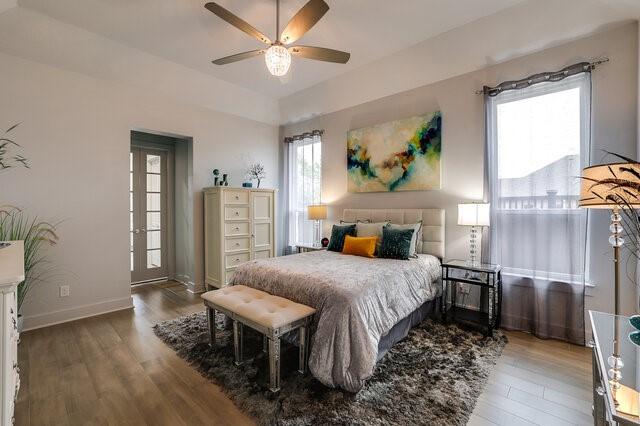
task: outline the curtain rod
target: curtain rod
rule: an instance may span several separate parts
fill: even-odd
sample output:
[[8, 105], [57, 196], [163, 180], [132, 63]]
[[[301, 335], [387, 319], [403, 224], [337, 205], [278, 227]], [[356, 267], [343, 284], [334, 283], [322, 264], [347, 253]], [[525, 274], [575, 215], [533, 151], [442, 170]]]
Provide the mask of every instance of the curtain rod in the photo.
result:
[[532, 75], [523, 79], [511, 81], [505, 81], [494, 87], [484, 86], [483, 89], [475, 92], [477, 94], [482, 94], [493, 97], [505, 91], [512, 90], [523, 89], [535, 84], [552, 81], [559, 81], [570, 76], [585, 72], [590, 72], [603, 63], [609, 62], [609, 58], [605, 57], [591, 62], [581, 62], [566, 67], [558, 71], [552, 72], [545, 72]]
[[300, 140], [314, 136], [321, 136], [324, 134], [324, 130], [319, 130], [317, 129], [310, 132], [306, 132], [302, 134], [284, 138], [284, 143], [291, 143], [297, 140]]

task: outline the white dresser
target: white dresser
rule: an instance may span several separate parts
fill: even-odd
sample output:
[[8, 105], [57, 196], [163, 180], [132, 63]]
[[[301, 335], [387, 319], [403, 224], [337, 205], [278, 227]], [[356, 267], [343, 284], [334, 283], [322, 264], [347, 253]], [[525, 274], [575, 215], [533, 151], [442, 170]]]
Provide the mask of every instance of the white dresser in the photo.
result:
[[10, 242], [10, 246], [0, 249], [0, 331], [1, 335], [0, 352], [1, 361], [0, 370], [1, 387], [0, 392], [2, 404], [1, 425], [4, 426], [13, 424], [14, 406], [20, 384], [17, 353], [18, 336], [17, 319], [17, 284], [24, 280], [24, 262], [23, 241]]
[[268, 189], [214, 187], [204, 189], [205, 262], [205, 284], [207, 288], [212, 287], [219, 288], [228, 284], [236, 268], [241, 264], [253, 259], [273, 257], [275, 253], [275, 218], [276, 190]]

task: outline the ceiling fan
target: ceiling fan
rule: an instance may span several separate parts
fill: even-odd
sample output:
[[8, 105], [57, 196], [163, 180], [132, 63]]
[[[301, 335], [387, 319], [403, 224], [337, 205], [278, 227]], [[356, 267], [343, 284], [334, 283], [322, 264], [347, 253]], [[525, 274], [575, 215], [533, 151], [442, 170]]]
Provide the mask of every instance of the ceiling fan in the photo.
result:
[[[310, 0], [303, 6], [289, 22], [280, 35], [274, 42], [248, 23], [216, 3], [212, 2], [205, 4], [205, 8], [230, 24], [270, 47], [240, 53], [217, 59], [211, 62], [217, 65], [224, 65], [264, 54], [266, 65], [271, 74], [275, 76], [283, 76], [288, 72], [291, 62], [291, 55], [322, 61], [338, 63], [347, 63], [350, 57], [350, 53], [319, 47], [298, 45], [294, 46], [288, 46], [300, 38], [320, 20], [330, 8], [323, 0]], [[279, 32], [280, 20], [280, 1], [276, 0], [276, 36]]]

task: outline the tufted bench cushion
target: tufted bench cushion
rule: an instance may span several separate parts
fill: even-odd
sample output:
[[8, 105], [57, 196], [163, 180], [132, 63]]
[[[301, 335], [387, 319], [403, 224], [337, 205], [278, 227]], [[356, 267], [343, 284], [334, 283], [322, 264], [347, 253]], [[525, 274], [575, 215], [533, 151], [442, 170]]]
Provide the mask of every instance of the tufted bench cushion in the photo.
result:
[[315, 313], [315, 309], [289, 300], [281, 297], [271, 295], [265, 292], [242, 285], [235, 285], [204, 293], [201, 297], [205, 300], [224, 309], [231, 311], [248, 320], [265, 327], [272, 329], [276, 329], [309, 316]]

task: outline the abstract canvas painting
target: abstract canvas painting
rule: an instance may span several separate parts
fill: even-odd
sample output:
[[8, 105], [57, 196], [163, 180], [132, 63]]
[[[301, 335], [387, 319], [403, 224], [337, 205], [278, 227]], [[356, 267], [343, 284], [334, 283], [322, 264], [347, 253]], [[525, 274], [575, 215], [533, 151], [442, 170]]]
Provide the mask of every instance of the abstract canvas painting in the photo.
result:
[[408, 118], [364, 128], [349, 131], [347, 139], [348, 192], [382, 192], [441, 189], [441, 112], [430, 114]]

